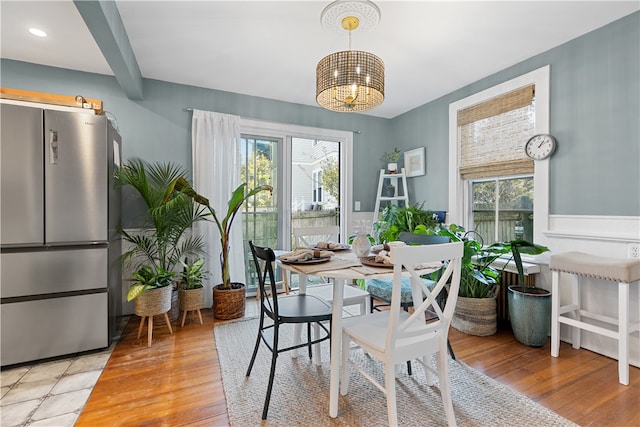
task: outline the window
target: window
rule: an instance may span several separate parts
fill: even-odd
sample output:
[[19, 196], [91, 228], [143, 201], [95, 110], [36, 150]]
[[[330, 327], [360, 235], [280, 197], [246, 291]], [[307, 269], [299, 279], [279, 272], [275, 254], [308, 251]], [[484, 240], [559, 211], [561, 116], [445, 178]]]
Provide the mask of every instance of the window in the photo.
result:
[[449, 222], [463, 225], [467, 229], [479, 229], [488, 244], [497, 240], [509, 240], [516, 237], [516, 229], [519, 236], [536, 241], [544, 240], [543, 232], [548, 229], [548, 160], [533, 162], [524, 155], [524, 145], [531, 135], [549, 132], [549, 67], [547, 66], [450, 104], [449, 113]]
[[[467, 224], [483, 238], [485, 244], [514, 239], [516, 226], [519, 237], [524, 238], [523, 228], [526, 223], [528, 235], [532, 237], [533, 218], [533, 161], [526, 156], [524, 146], [527, 140], [532, 136], [535, 123], [535, 85], [528, 85], [459, 111], [458, 117], [459, 140], [461, 157], [459, 171], [461, 178], [470, 186], [469, 195], [471, 208]], [[524, 174], [523, 178], [514, 178], [514, 174]]]
[[522, 177], [494, 178], [482, 180], [472, 180], [468, 183], [471, 187], [472, 228], [482, 236], [485, 245], [489, 245], [497, 241], [506, 241], [518, 238], [523, 238], [529, 241], [533, 240], [533, 176], [524, 176]]

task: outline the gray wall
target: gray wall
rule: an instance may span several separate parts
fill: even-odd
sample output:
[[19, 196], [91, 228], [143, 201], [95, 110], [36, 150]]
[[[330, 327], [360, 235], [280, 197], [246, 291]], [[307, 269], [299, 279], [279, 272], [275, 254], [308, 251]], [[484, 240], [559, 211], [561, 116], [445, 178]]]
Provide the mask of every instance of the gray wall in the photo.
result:
[[[175, 161], [191, 172], [191, 113], [185, 109], [192, 108], [239, 115], [243, 117], [307, 126], [348, 131], [362, 131], [354, 134], [354, 168], [365, 172], [354, 174], [354, 200], [371, 200], [369, 210], [373, 209], [375, 194], [374, 180], [377, 185], [378, 171], [384, 165], [381, 148], [389, 139], [390, 120], [358, 114], [335, 113], [320, 108], [213, 90], [146, 79], [144, 81], [144, 101], [134, 101], [127, 99], [114, 77], [50, 67], [4, 59], [0, 61], [1, 73], [1, 85], [4, 87], [67, 95], [81, 95], [102, 100], [104, 109], [116, 117], [123, 142], [123, 159], [139, 157], [149, 161]], [[136, 215], [141, 211], [138, 206], [131, 207], [134, 197], [125, 193], [124, 227], [133, 227], [141, 224]], [[373, 169], [367, 165], [376, 165]]]
[[426, 145], [427, 156], [426, 175], [409, 179], [408, 185], [413, 200], [426, 201], [425, 205], [434, 210], [447, 210], [448, 152], [448, 108], [451, 103], [546, 65], [550, 64], [551, 82], [550, 133], [558, 139], [558, 147], [550, 162], [550, 214], [586, 215], [640, 216], [640, 13], [636, 12], [613, 23], [474, 83], [393, 119], [391, 125], [391, 133], [403, 150]]
[[[144, 79], [144, 101], [129, 101], [113, 77], [42, 66], [4, 59], [0, 63], [1, 85], [5, 87], [102, 99], [105, 109], [116, 116], [123, 140], [123, 158], [141, 157], [147, 160], [174, 160], [190, 170], [191, 164], [189, 107], [239, 115], [243, 117], [315, 127], [362, 132], [354, 135], [354, 200], [360, 200], [363, 211], [373, 211], [379, 169], [386, 165], [382, 155], [396, 146], [403, 150], [427, 146], [427, 175], [409, 179], [411, 201], [424, 202], [427, 209], [447, 210], [448, 154], [448, 107], [450, 103], [545, 65], [551, 64], [551, 133], [557, 137], [559, 146], [551, 161], [550, 209], [552, 214], [610, 215], [640, 216], [640, 86], [640, 13], [634, 13], [618, 21], [472, 84], [390, 120], [355, 114], [335, 113], [319, 108], [152, 80]], [[125, 209], [125, 227], [136, 225], [136, 219]]]

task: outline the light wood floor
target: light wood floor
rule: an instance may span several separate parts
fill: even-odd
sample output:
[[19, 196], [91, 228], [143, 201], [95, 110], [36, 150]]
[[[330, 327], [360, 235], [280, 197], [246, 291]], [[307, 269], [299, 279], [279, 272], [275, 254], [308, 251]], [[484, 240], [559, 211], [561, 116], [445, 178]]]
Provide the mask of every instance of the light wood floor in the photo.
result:
[[[75, 426], [225, 426], [229, 425], [213, 331], [214, 321], [211, 310], [203, 310], [204, 326], [194, 319], [183, 328], [176, 326], [171, 336], [164, 324], [156, 323], [152, 348], [147, 348], [145, 335], [136, 340], [139, 317], [132, 317]], [[631, 367], [630, 386], [621, 386], [617, 380], [617, 362], [586, 350], [574, 350], [568, 345], [562, 342], [559, 358], [550, 357], [549, 342], [542, 348], [527, 347], [517, 343], [508, 327], [501, 327], [496, 335], [488, 337], [473, 337], [451, 329], [450, 340], [458, 359], [491, 377], [526, 395], [564, 417], [580, 425], [607, 426], [640, 426], [640, 369]], [[253, 315], [255, 310], [250, 299], [246, 315]], [[254, 340], [254, 336], [237, 338]], [[478, 396], [478, 404], [482, 405], [482, 396]]]

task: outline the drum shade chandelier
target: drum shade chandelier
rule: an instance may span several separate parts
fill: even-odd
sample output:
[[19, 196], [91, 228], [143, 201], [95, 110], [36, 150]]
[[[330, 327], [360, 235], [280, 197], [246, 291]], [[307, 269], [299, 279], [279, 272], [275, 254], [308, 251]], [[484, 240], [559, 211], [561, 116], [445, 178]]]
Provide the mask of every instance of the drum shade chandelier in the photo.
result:
[[316, 69], [316, 100], [319, 105], [329, 110], [340, 112], [359, 112], [369, 110], [381, 104], [384, 99], [384, 63], [380, 58], [370, 52], [351, 50], [351, 36], [353, 31], [359, 28], [365, 30], [370, 28], [379, 22], [380, 14], [379, 8], [369, 0], [352, 1], [338, 0], [328, 5], [321, 14], [321, 20], [323, 27], [333, 30], [346, 30], [349, 34], [349, 50], [336, 52], [329, 55], [320, 60]]

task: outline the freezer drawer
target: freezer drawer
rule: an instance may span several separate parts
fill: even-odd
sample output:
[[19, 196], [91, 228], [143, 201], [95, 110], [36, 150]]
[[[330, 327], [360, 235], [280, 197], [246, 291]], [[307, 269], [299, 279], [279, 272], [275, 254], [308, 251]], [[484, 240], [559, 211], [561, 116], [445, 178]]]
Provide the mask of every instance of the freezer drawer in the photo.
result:
[[38, 251], [14, 252], [4, 252], [0, 255], [2, 268], [0, 272], [2, 299], [9, 298], [85, 290], [102, 288], [106, 290], [108, 286], [108, 248], [104, 246], [86, 249], [55, 249]]
[[108, 347], [107, 292], [101, 293], [7, 304], [0, 305], [1, 334], [1, 352], [0, 357], [2, 366]]

